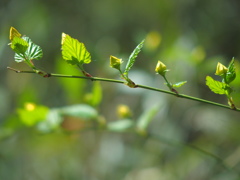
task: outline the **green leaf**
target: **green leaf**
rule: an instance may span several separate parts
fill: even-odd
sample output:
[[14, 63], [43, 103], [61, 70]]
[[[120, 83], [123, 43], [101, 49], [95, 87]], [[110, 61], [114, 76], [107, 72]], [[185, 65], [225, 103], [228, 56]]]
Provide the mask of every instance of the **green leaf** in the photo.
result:
[[206, 78], [206, 84], [210, 89], [212, 91], [217, 94], [226, 94], [226, 89], [228, 89], [228, 88], [227, 84], [219, 81], [214, 80], [212, 77], [208, 76]]
[[83, 63], [87, 64], [91, 62], [91, 56], [89, 52], [87, 50], [84, 44], [64, 33], [62, 33], [62, 55], [63, 59], [67, 61], [67, 63], [68, 63], [72, 65], [78, 65], [81, 67]]
[[234, 63], [234, 59], [233, 57], [228, 67], [228, 71], [227, 71], [225, 79], [225, 83], [229, 84], [230, 83], [236, 78], [236, 73]]
[[133, 51], [129, 57], [124, 73], [127, 77], [128, 75], [129, 70], [132, 68], [132, 67], [138, 54], [139, 54], [143, 46], [145, 40], [142, 40], [140, 44], [138, 44], [138, 45]]
[[28, 44], [25, 40], [19, 37], [15, 36], [12, 41], [11, 43], [11, 47], [14, 52], [18, 54], [24, 54], [28, 48], [29, 45]]
[[15, 53], [15, 57], [14, 57], [16, 62], [21, 62], [27, 60], [25, 59], [30, 60], [34, 60], [32, 59], [40, 60], [38, 59], [42, 58], [43, 54], [41, 47], [33, 43], [29, 37], [22, 37], [22, 39], [26, 41], [28, 43], [28, 47], [24, 54], [19, 53]]
[[97, 117], [98, 114], [96, 110], [90, 106], [82, 104], [77, 104], [79, 105], [75, 105], [64, 107], [60, 109], [61, 115], [65, 116], [69, 116], [82, 118], [86, 120], [89, 120]]
[[137, 122], [137, 125], [136, 126], [139, 131], [145, 131], [148, 126], [153, 119], [153, 118], [157, 113], [158, 111], [159, 113], [159, 108], [160, 108], [158, 104], [153, 106], [145, 110], [139, 118]]
[[42, 121], [37, 124], [37, 129], [42, 132], [47, 133], [57, 129], [60, 128], [61, 124], [63, 121], [63, 117], [62, 117], [60, 112], [59, 109], [50, 109], [48, 115], [47, 113], [46, 120], [44, 121]]
[[187, 84], [187, 81], [183, 81], [181, 82], [180, 82], [173, 84], [173, 87], [180, 87], [184, 85], [186, 82]]
[[111, 131], [118, 132], [122, 132], [132, 127], [134, 123], [133, 122], [132, 120], [128, 119], [121, 119], [123, 120], [114, 121], [107, 124], [107, 129]]
[[100, 82], [94, 82], [93, 88], [92, 91], [92, 95], [91, 104], [92, 106], [96, 106], [101, 102], [102, 98], [102, 90]]

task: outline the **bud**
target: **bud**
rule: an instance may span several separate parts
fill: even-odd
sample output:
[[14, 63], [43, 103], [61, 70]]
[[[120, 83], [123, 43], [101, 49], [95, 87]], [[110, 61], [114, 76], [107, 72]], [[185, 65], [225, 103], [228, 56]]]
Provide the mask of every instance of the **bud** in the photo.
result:
[[159, 74], [163, 76], [165, 76], [165, 73], [169, 70], [165, 69], [167, 68], [165, 64], [164, 64], [160, 61], [159, 60], [155, 69], [155, 71]]
[[226, 67], [222, 64], [218, 62], [215, 75], [217, 75], [222, 76], [222, 75], [227, 73], [228, 69], [227, 67]]
[[34, 111], [36, 109], [36, 105], [32, 103], [26, 103], [24, 106], [27, 111]]
[[117, 108], [117, 112], [119, 117], [122, 118], [130, 118], [132, 115], [132, 113], [129, 107], [125, 105], [119, 105]]
[[122, 59], [116, 58], [118, 57], [110, 56], [110, 67], [120, 70], [120, 66], [122, 63], [123, 62]]

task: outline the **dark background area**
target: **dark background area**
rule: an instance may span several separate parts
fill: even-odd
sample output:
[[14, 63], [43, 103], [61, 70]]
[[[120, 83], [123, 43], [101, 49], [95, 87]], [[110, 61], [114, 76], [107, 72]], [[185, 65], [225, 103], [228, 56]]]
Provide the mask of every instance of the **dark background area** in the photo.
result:
[[[82, 75], [75, 67], [68, 65], [61, 57], [61, 32], [67, 33], [85, 44], [92, 57], [92, 62], [84, 67], [92, 76], [121, 79], [117, 71], [109, 67], [109, 56], [113, 55], [122, 59], [126, 64], [128, 56], [142, 39], [146, 39], [144, 47], [137, 59], [129, 75], [134, 82], [159, 88], [167, 89], [161, 77], [155, 74], [154, 70], [158, 60], [164, 62], [170, 70], [167, 75], [170, 81], [175, 82], [187, 80], [189, 82], [178, 90], [182, 93], [220, 103], [227, 104], [226, 97], [212, 93], [205, 84], [205, 79], [207, 75], [218, 78], [214, 75], [218, 61], [227, 66], [234, 56], [237, 73], [237, 78], [232, 84], [235, 91], [233, 95], [236, 106], [240, 107], [239, 53], [240, 27], [240, 2], [236, 1], [212, 0], [181, 0], [177, 1], [169, 0], [132, 1], [120, 0], [72, 0], [68, 1], [42, 0], [1, 0], [0, 6], [0, 123], [4, 124], [16, 114], [17, 109], [22, 108], [26, 102], [44, 105], [50, 108], [57, 108], [70, 105], [86, 103], [86, 97], [94, 84], [90, 81], [75, 79], [43, 78], [34, 74], [17, 74], [11, 71], [7, 70], [7, 66], [23, 70], [29, 70], [26, 64], [14, 62], [14, 54], [8, 45], [9, 41], [9, 30], [12, 26], [41, 46], [44, 54], [42, 60], [34, 61], [36, 66], [48, 72], [65, 74]], [[123, 133], [102, 132], [91, 130], [73, 135], [68, 135], [58, 132], [43, 134], [37, 132], [31, 128], [23, 128], [6, 137], [4, 132], [0, 133], [2, 137], [0, 144], [0, 179], [8, 180], [31, 179], [57, 180], [82, 179], [90, 180], [111, 179], [136, 180], [149, 179], [153, 180], [162, 179], [170, 180], [181, 179], [193, 179], [198, 180], [207, 179], [222, 180], [237, 179], [236, 173], [232, 171], [227, 171], [221, 163], [206, 155], [185, 146], [178, 146], [172, 142], [189, 143], [214, 154], [220, 157], [226, 165], [240, 171], [239, 128], [239, 113], [229, 110], [189, 100], [179, 99], [169, 95], [144, 90], [132, 89], [124, 86], [111, 83], [101, 83], [102, 91], [102, 101], [96, 109], [101, 116], [108, 122], [117, 120], [116, 108], [120, 104], [126, 104], [133, 113], [133, 120], [138, 119], [144, 110], [155, 105], [159, 106], [159, 111], [149, 127], [149, 131], [166, 138], [168, 142], [151, 139], [142, 139], [136, 136]]]

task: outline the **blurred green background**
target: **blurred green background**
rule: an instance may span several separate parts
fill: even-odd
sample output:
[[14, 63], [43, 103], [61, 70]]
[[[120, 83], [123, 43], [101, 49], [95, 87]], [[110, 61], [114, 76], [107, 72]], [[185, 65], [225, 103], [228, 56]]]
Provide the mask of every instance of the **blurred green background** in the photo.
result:
[[[29, 36], [34, 42], [42, 47], [44, 55], [40, 61], [34, 61], [37, 67], [48, 72], [65, 74], [82, 75], [75, 67], [68, 65], [61, 57], [61, 32], [66, 33], [84, 43], [92, 56], [92, 62], [84, 68], [94, 76], [120, 79], [118, 72], [109, 67], [109, 56], [113, 55], [126, 61], [131, 52], [142, 39], [146, 39], [144, 47], [129, 75], [135, 83], [166, 89], [162, 78], [154, 73], [157, 60], [163, 61], [171, 71], [167, 75], [172, 82], [189, 81], [178, 91], [181, 93], [226, 104], [226, 98], [211, 92], [205, 84], [205, 76], [210, 75], [217, 79], [214, 75], [217, 62], [227, 65], [234, 56], [236, 60], [236, 67], [239, 73], [240, 39], [240, 1], [208, 0], [151, 0], [147, 1], [105, 0], [96, 1], [92, 0], [31, 0], [1, 0], [0, 5], [0, 108], [0, 179], [9, 180], [101, 180], [114, 179], [133, 180], [158, 179], [171, 180], [203, 180], [207, 179], [220, 180], [239, 179], [240, 163], [239, 129], [240, 125], [239, 113], [225, 109], [146, 90], [132, 89], [125, 86], [111, 83], [98, 83], [77, 79], [43, 78], [34, 74], [18, 74], [6, 69], [7, 66], [23, 70], [29, 70], [26, 64], [14, 62], [14, 54], [8, 46], [9, 29], [12, 25], [23, 34]], [[119, 124], [113, 124], [122, 119], [121, 107], [129, 108], [131, 113], [127, 115], [130, 124], [146, 118], [146, 112], [154, 111], [152, 121], [147, 128], [148, 132], [156, 134], [157, 138], [138, 136], [132, 128], [127, 132], [122, 132]], [[37, 114], [43, 114], [49, 111], [51, 115], [49, 122], [38, 124], [39, 119], [34, 117], [36, 113], [27, 115], [24, 121], [25, 112], [33, 103], [38, 105]], [[240, 107], [240, 79], [237, 73], [237, 79], [232, 83], [235, 91], [233, 96], [237, 107]], [[234, 168], [229, 171], [218, 159], [189, 146], [189, 144], [221, 157], [227, 167]], [[101, 129], [98, 124], [109, 127]]]

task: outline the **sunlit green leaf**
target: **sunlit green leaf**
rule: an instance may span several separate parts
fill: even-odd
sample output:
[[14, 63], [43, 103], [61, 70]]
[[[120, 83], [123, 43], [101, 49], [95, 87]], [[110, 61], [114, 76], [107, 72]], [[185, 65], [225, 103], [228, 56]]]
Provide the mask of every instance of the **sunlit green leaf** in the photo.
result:
[[62, 55], [63, 59], [67, 61], [67, 63], [74, 65], [80, 65], [80, 66], [85, 63], [86, 64], [90, 63], [91, 61], [91, 56], [89, 52], [87, 50], [84, 44], [64, 33], [62, 33]]
[[33, 43], [29, 37], [22, 37], [22, 39], [26, 41], [28, 44], [29, 45], [27, 49], [24, 54], [21, 54], [15, 53], [15, 61], [17, 62], [21, 62], [27, 59], [30, 60], [34, 60], [32, 59], [40, 60], [38, 59], [42, 58], [43, 54], [41, 47]]
[[11, 43], [11, 48], [15, 53], [20, 54], [24, 54], [28, 48], [28, 44], [25, 40], [21, 38], [16, 36], [17, 37], [14, 37]]
[[107, 124], [107, 129], [111, 131], [120, 132], [122, 132], [132, 127], [134, 123], [132, 120], [128, 119], [121, 119], [123, 120], [114, 121]]
[[136, 58], [140, 52], [144, 44], [145, 39], [144, 41], [143, 39], [139, 45], [138, 43], [138, 45], [133, 51], [129, 57], [124, 73], [126, 75], [128, 75], [129, 70], [131, 69], [136, 59]]
[[219, 81], [214, 80], [212, 77], [208, 76], [206, 78], [206, 84], [211, 90], [212, 91], [217, 94], [226, 94], [225, 90], [227, 89], [227, 84]]
[[184, 85], [186, 82], [187, 84], [187, 81], [183, 81], [181, 82], [180, 82], [173, 84], [173, 87], [180, 87]]

